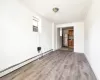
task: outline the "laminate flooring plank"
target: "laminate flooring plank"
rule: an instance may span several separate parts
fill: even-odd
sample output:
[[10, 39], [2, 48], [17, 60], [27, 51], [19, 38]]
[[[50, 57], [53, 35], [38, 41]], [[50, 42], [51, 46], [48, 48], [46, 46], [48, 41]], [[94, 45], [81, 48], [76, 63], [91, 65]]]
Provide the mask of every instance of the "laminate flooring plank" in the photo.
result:
[[[43, 73], [44, 75], [43, 76], [46, 75], [57, 63], [59, 59], [59, 62], [61, 58], [61, 54], [57, 53], [59, 54], [54, 57], [53, 58], [47, 65], [43, 66], [44, 67], [40, 70], [35, 72], [39, 72], [36, 74], [32, 74], [29, 76], [28, 77], [29, 80], [37, 80], [41, 79], [42, 75]], [[27, 80], [27, 78], [25, 79]], [[37, 74], [38, 74], [38, 75], [37, 76]]]
[[[51, 71], [52, 72], [55, 74], [54, 72], [57, 67], [61, 65], [61, 64], [64, 60], [66, 56], [62, 54], [60, 56], [56, 57], [56, 62], [52, 62], [52, 64], [50, 64], [47, 66], [45, 66], [46, 70], [45, 68], [39, 75], [38, 78], [33, 79], [35, 78], [32, 79], [36, 80], [43, 80], [47, 79], [48, 80], [47, 78], [48, 74], [49, 76]], [[47, 71], [48, 71], [48, 72], [47, 73]], [[40, 76], [41, 76], [41, 77], [40, 78]]]
[[63, 62], [64, 63], [62, 63], [58, 66], [54, 67], [56, 68], [52, 70], [52, 71], [45, 80], [59, 80], [60, 79], [62, 74], [64, 70], [65, 65], [64, 67], [65, 64], [68, 60], [68, 56], [73, 55], [70, 53], [65, 54], [67, 53], [62, 54], [66, 56], [66, 57]]
[[[41, 72], [41, 71], [44, 67], [46, 65], [50, 63], [53, 59], [54, 58], [58, 55], [58, 53], [54, 54], [56, 53], [52, 54], [54, 55], [48, 56], [49, 57], [44, 60], [41, 60], [41, 59], [35, 62], [37, 63], [33, 65], [33, 67], [21, 74], [22, 75], [17, 76], [11, 80], [24, 80], [26, 77], [27, 80], [31, 79], [30, 78], [30, 76], [36, 75]], [[33, 61], [33, 63], [34, 63], [34, 62]], [[28, 76], [28, 79], [27, 78]]]
[[87, 60], [84, 54], [77, 53], [71, 52], [64, 50], [59, 50], [52, 52], [36, 60], [12, 72], [7, 75], [4, 76], [0, 78], [0, 80], [97, 80]]
[[[52, 53], [47, 55], [44, 57], [43, 57], [39, 60], [34, 61], [27, 65], [17, 70], [16, 70], [13, 72], [3, 77], [6, 77], [3, 79], [4, 78], [0, 78], [3, 80], [7, 79], [8, 80], [12, 80], [18, 76], [19, 77], [23, 75], [24, 74], [25, 76], [27, 72], [29, 75], [32, 71], [33, 73], [33, 69], [34, 70], [38, 67], [40, 67], [50, 60], [54, 55], [54, 58], [57, 54], [57, 51], [56, 53], [52, 52]], [[53, 55], [52, 56], [52, 54], [53, 54]]]
[[80, 75], [79, 79], [82, 80], [96, 80], [96, 78], [91, 68], [90, 67], [90, 66], [87, 60], [83, 54], [79, 54], [77, 55], [78, 59], [78, 62], [77, 60], [79, 67], [79, 71]]

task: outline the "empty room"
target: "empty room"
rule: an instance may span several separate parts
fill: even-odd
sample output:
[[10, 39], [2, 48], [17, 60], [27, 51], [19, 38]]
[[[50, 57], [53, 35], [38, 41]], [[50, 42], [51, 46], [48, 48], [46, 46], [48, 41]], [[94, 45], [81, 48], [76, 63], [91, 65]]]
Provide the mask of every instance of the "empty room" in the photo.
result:
[[100, 80], [100, 46], [99, 48], [100, 42], [100, 35], [99, 37], [100, 29], [100, 0], [0, 0], [0, 80]]

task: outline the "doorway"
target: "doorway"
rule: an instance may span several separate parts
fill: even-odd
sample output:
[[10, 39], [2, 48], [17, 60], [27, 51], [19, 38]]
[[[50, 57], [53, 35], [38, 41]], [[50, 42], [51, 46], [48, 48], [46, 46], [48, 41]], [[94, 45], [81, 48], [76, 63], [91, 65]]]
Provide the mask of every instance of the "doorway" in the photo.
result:
[[62, 48], [65, 49], [72, 50], [73, 52], [74, 46], [74, 28], [72, 27], [68, 27], [66, 28], [62, 28]]

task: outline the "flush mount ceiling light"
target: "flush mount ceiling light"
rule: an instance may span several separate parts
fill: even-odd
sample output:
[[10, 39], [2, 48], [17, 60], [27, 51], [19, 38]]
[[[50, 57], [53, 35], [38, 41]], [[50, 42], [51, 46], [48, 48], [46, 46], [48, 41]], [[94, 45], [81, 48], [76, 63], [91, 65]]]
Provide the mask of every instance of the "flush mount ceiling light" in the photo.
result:
[[56, 7], [52, 9], [55, 13], [59, 11], [59, 8]]

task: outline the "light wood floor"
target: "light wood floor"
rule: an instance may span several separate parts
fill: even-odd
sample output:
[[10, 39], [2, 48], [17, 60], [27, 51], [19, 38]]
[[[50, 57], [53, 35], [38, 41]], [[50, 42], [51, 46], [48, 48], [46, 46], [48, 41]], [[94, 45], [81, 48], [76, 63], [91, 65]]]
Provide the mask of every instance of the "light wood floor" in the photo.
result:
[[71, 52], [61, 50], [57, 50], [59, 51], [52, 52], [46, 55], [39, 60], [34, 61], [27, 65], [7, 75], [1, 78], [0, 79], [1, 80], [96, 80], [95, 76], [92, 71], [88, 62], [84, 55], [85, 54], [82, 54]]

